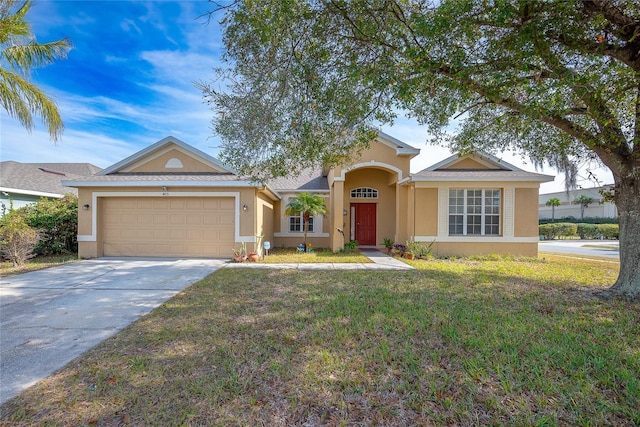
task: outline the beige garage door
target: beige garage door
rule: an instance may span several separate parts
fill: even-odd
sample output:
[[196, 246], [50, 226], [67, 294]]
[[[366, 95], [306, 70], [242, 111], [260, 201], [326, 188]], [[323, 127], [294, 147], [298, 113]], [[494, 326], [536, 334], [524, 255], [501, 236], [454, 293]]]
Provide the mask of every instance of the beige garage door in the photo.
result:
[[234, 245], [234, 229], [235, 219], [234, 198], [176, 198], [172, 197], [156, 198], [115, 197], [102, 199], [103, 224], [102, 231], [103, 252], [105, 256], [207, 257], [215, 257], [230, 258]]

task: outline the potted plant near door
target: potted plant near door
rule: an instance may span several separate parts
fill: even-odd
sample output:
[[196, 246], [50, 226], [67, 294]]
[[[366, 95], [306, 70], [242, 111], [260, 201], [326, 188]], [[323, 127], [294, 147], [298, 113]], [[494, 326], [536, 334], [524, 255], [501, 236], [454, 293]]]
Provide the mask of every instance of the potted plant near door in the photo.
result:
[[233, 252], [234, 254], [233, 258], [235, 262], [243, 262], [247, 260], [246, 244], [243, 242], [241, 245], [240, 249], [233, 248]]
[[391, 254], [393, 247], [393, 242], [390, 238], [386, 237], [385, 236], [383, 243], [387, 251], [387, 254]]

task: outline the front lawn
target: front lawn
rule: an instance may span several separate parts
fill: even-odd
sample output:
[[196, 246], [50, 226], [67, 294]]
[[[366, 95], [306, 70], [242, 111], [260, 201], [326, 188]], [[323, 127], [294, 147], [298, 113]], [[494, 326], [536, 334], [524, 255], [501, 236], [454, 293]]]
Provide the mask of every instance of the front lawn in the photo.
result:
[[546, 254], [544, 259], [435, 260], [410, 262], [418, 271], [325, 271], [222, 269], [174, 297], [164, 305], [2, 407], [2, 422], [11, 425], [218, 425], [222, 426], [355, 425], [640, 425], [640, 306], [629, 302], [600, 300], [592, 295], [615, 280], [617, 264], [574, 260]]
[[6, 277], [10, 276], [60, 265], [78, 260], [78, 257], [76, 253], [72, 254], [54, 255], [36, 257], [29, 260], [22, 266], [13, 266], [12, 262], [8, 261], [4, 261], [0, 262], [0, 277]]

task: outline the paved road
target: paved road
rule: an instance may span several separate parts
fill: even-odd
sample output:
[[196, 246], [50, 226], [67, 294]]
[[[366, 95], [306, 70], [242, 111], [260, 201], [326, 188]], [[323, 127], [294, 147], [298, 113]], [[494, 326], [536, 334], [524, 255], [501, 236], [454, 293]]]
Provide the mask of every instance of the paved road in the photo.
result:
[[[619, 242], [611, 240], [554, 240], [552, 241], [541, 241], [539, 244], [539, 251], [556, 252], [578, 255], [582, 255], [604, 257], [619, 259]], [[599, 247], [588, 247], [590, 246], [601, 246]], [[609, 248], [603, 247], [605, 246], [609, 246]]]
[[0, 280], [0, 404], [17, 395], [24, 389], [47, 377], [89, 349], [149, 312], [182, 290], [224, 265], [225, 260], [183, 259], [102, 258], [93, 260], [87, 260], [7, 278]]

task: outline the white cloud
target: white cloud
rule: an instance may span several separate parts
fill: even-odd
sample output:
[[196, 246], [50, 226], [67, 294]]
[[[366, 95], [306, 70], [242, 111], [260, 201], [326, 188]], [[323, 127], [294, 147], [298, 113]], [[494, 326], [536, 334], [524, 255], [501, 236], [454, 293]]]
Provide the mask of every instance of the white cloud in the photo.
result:
[[3, 115], [1, 122], [0, 140], [2, 141], [1, 150], [2, 160], [12, 160], [25, 163], [40, 162], [87, 162], [102, 167], [108, 166], [137, 151], [131, 144], [107, 136], [89, 132], [84, 132], [71, 129], [67, 130], [57, 144], [51, 141], [47, 132], [41, 128], [36, 128], [32, 133], [28, 133], [18, 122]]

